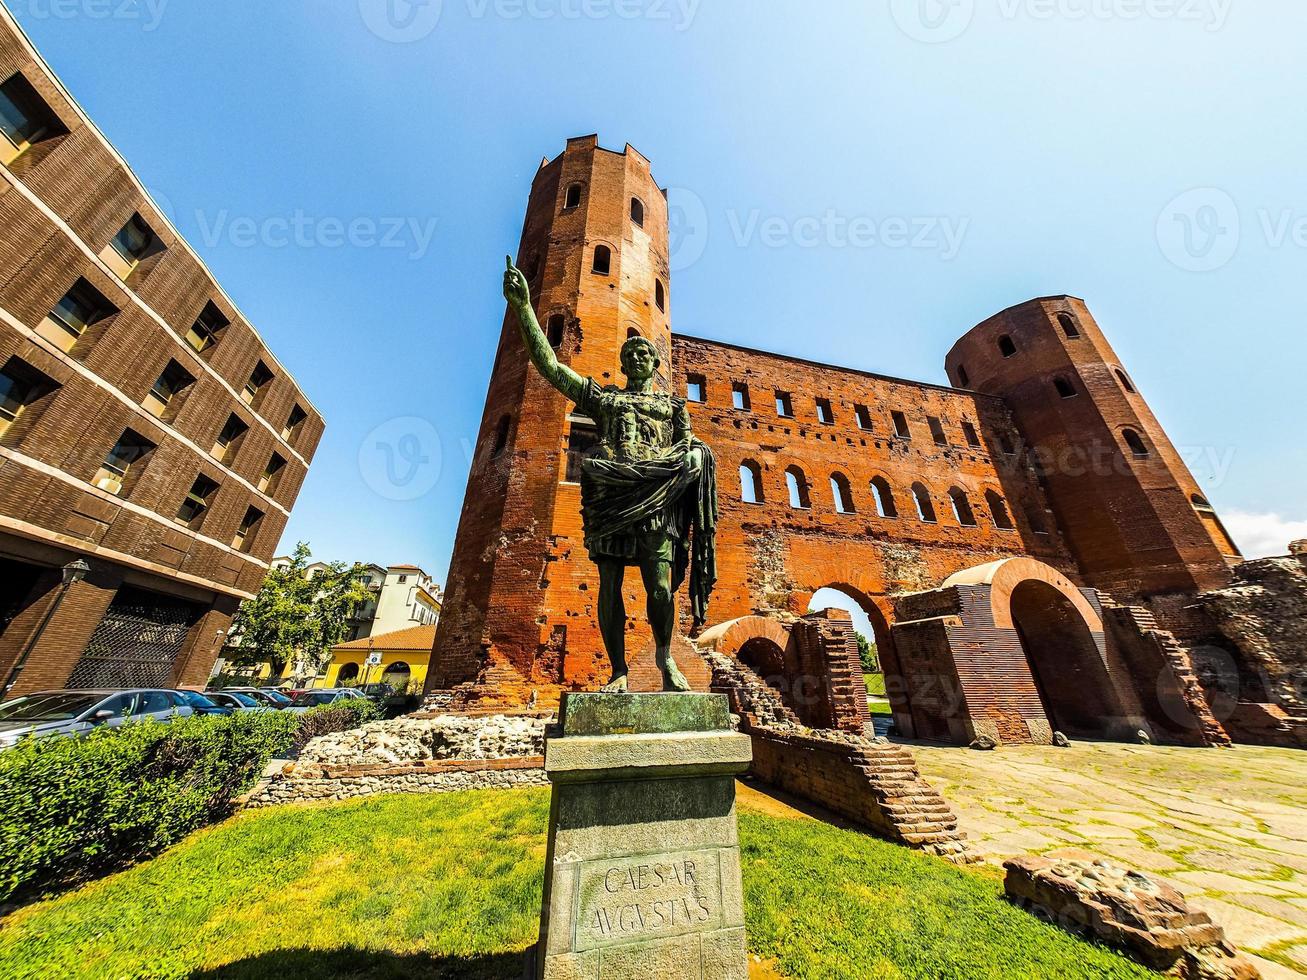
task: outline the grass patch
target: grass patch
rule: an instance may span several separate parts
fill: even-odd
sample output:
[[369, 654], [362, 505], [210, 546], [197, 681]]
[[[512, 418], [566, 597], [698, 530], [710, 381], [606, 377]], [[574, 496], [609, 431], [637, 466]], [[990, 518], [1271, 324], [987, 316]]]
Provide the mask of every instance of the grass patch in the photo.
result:
[[[159, 858], [0, 920], [0, 975], [9, 978], [284, 978], [310, 975], [316, 980], [397, 980], [403, 978], [519, 978], [522, 954], [537, 936], [549, 793], [547, 789], [381, 797], [324, 806], [277, 808], [246, 813], [188, 839]], [[795, 980], [881, 977], [896, 980], [975, 980], [1030, 976], [1045, 978], [1143, 978], [1156, 976], [1107, 951], [1083, 944], [1002, 901], [998, 881], [860, 834], [808, 820], [765, 815], [743, 808], [740, 820], [750, 948]]]
[[882, 673], [865, 673], [864, 678], [868, 696], [886, 698], [885, 678]]

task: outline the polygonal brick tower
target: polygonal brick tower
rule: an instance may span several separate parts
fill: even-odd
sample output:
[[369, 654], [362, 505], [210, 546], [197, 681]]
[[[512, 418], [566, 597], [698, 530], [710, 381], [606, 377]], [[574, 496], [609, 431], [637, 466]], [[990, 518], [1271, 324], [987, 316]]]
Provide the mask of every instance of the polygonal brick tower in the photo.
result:
[[948, 374], [959, 386], [1002, 397], [1010, 407], [1017, 428], [1038, 462], [1051, 506], [1085, 583], [1121, 599], [1146, 602], [1169, 628], [1189, 634], [1184, 608], [1193, 594], [1229, 584], [1229, 563], [1239, 560], [1238, 551], [1185, 464], [1081, 299], [1058, 296], [1033, 300], [1008, 309], [973, 328], [953, 347], [946, 360]]
[[[590, 684], [607, 666], [594, 608], [599, 580], [583, 546], [576, 466], [580, 452], [594, 442], [593, 426], [531, 366], [512, 312], [505, 317], [460, 521], [427, 686], [430, 691], [473, 681], [484, 668], [510, 668], [495, 679], [501, 687], [516, 674], [528, 685]], [[628, 145], [622, 153], [601, 149], [594, 135], [569, 140], [562, 155], [542, 163], [533, 182], [516, 263], [529, 280], [537, 316], [563, 363], [602, 384], [624, 384], [618, 351], [629, 336], [638, 334], [653, 340], [661, 354], [659, 384], [669, 386], [671, 365], [667, 205], [644, 157]], [[628, 609], [643, 609], [638, 576], [627, 575]]]

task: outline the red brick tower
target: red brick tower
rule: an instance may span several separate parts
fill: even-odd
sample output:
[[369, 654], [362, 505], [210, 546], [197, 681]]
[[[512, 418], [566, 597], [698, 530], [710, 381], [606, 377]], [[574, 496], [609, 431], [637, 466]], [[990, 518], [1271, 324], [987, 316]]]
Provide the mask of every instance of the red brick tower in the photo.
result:
[[[593, 427], [531, 367], [511, 312], [503, 325], [448, 578], [446, 599], [434, 646], [428, 689], [444, 689], [473, 680], [485, 667], [510, 668], [530, 684], [590, 684], [606, 664], [596, 619], [597, 575], [584, 550], [580, 519], [580, 491], [567, 460], [593, 442]], [[669, 385], [671, 366], [667, 205], [645, 158], [629, 145], [620, 153], [599, 148], [595, 135], [569, 140], [562, 155], [541, 164], [532, 186], [516, 263], [530, 281], [537, 315], [564, 363], [604, 384], [623, 384], [618, 351], [627, 338], [637, 333], [652, 340], [662, 353], [660, 383]], [[637, 575], [627, 575], [628, 609], [644, 608]]]
[[1011, 408], [1017, 428], [1039, 462], [1051, 505], [1086, 584], [1125, 599], [1148, 600], [1158, 614], [1184, 633], [1180, 603], [1163, 599], [1223, 586], [1229, 582], [1228, 559], [1238, 558], [1238, 550], [1082, 300], [1059, 296], [1029, 301], [1000, 313], [972, 329], [953, 348], [945, 361], [949, 377], [960, 386], [1003, 397]]

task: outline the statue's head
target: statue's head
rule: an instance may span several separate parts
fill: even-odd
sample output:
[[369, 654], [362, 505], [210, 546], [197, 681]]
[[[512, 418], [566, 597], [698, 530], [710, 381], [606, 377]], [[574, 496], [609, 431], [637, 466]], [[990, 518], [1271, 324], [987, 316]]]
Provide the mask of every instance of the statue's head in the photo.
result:
[[622, 371], [630, 380], [643, 381], [652, 377], [661, 363], [656, 346], [649, 339], [639, 336], [635, 336], [627, 340], [623, 345], [620, 352]]

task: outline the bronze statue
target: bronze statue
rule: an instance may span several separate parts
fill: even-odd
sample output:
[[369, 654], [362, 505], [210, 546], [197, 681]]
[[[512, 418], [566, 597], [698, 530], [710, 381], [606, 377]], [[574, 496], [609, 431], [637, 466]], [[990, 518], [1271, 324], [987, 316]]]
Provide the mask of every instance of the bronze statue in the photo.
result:
[[625, 607], [621, 589], [627, 565], [639, 566], [647, 596], [647, 610], [665, 691], [689, 691], [689, 685], [670, 654], [676, 623], [675, 593], [689, 570], [689, 591], [695, 627], [702, 626], [716, 575], [714, 541], [717, 507], [714, 456], [707, 445], [694, 438], [685, 400], [654, 389], [654, 378], [661, 361], [654, 343], [642, 337], [629, 338], [621, 347], [621, 368], [627, 379], [626, 387], [602, 386], [559, 363], [532, 309], [528, 282], [508, 258], [503, 287], [505, 297], [517, 316], [529, 357], [545, 379], [599, 425], [600, 444], [582, 463], [581, 490], [585, 546], [599, 571], [598, 621], [613, 675], [603, 692], [625, 692], [628, 684], [625, 644]]

